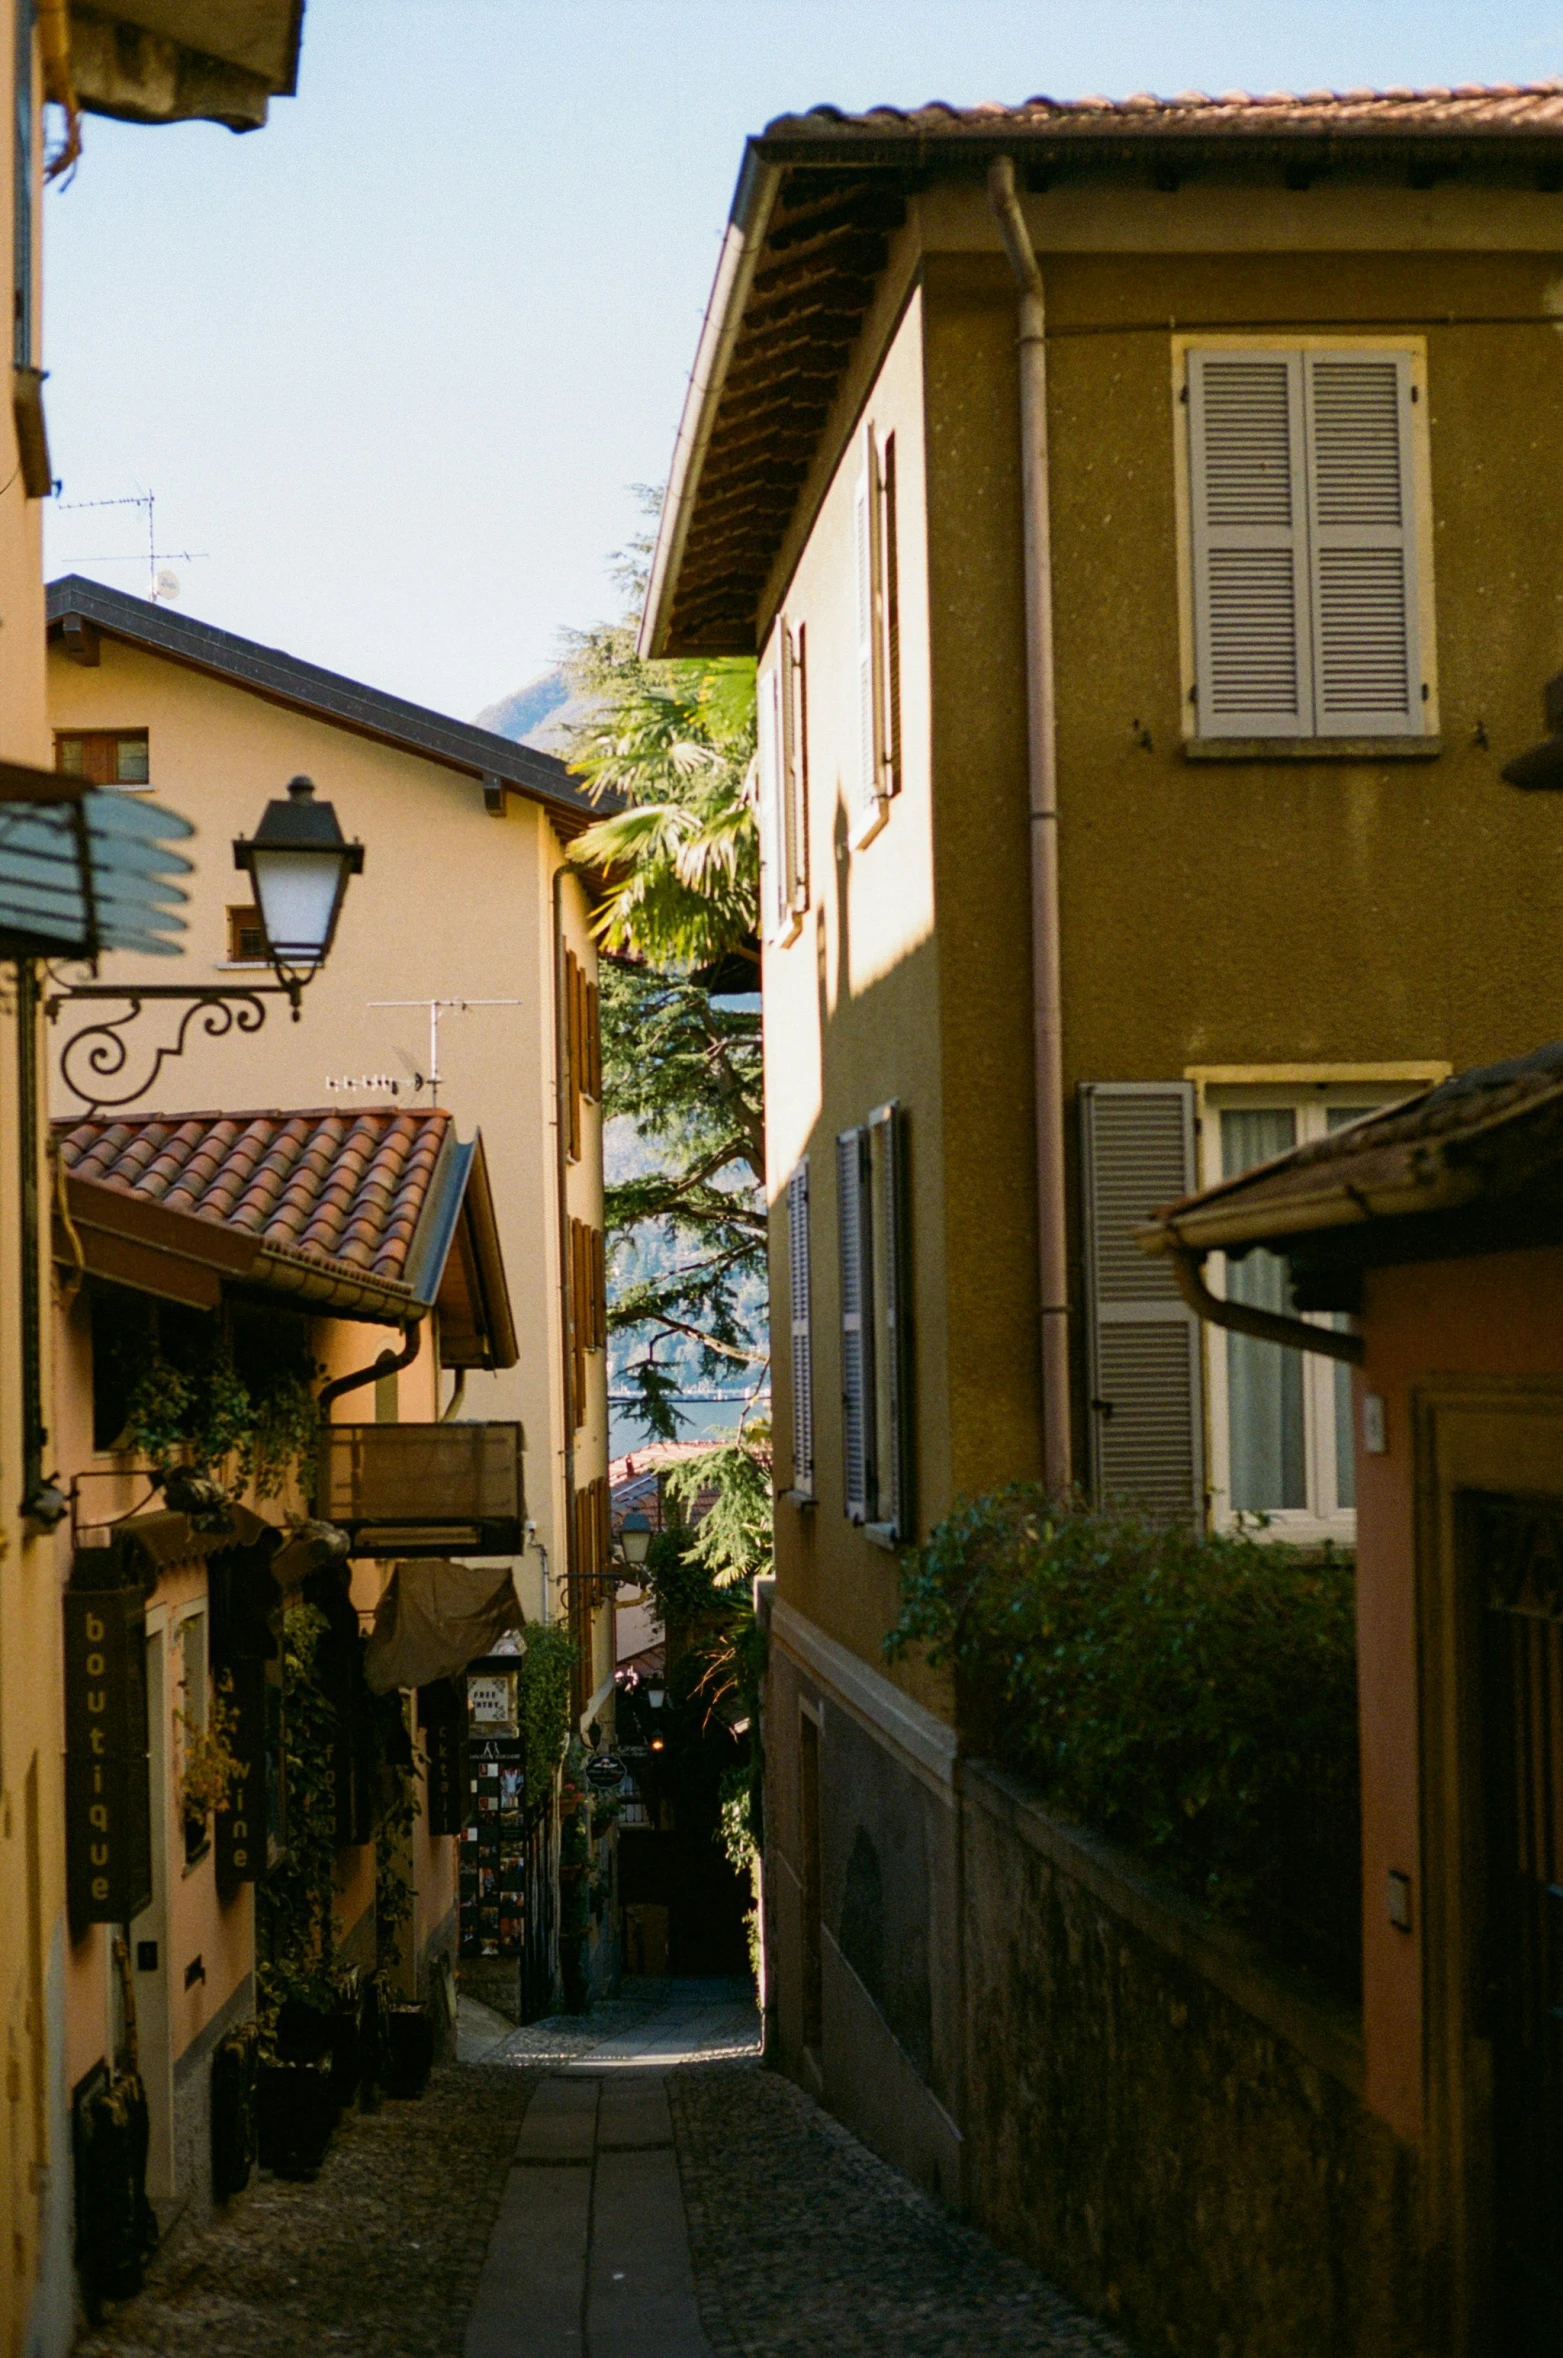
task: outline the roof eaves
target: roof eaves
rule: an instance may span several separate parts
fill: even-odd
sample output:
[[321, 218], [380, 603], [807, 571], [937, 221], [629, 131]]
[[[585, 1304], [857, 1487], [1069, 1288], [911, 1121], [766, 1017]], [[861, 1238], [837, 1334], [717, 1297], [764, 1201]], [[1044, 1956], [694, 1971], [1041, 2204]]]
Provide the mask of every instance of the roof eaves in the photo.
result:
[[47, 620], [52, 627], [77, 614], [106, 634], [237, 685], [265, 699], [348, 728], [543, 804], [568, 837], [619, 805], [613, 796], [595, 804], [558, 758], [309, 663], [105, 585], [72, 574], [47, 585]]

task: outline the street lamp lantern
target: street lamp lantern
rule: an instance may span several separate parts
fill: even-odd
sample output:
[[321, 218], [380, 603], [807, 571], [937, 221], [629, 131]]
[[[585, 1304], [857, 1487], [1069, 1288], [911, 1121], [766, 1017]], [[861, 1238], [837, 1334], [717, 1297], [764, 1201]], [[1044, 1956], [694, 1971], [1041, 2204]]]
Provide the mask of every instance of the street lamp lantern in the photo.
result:
[[650, 1520], [638, 1510], [628, 1513], [622, 1520], [619, 1530], [619, 1546], [624, 1561], [630, 1568], [638, 1570], [645, 1567], [653, 1534]]
[[344, 840], [332, 804], [315, 802], [314, 781], [300, 774], [289, 782], [286, 799], [270, 801], [254, 837], [234, 841], [234, 865], [250, 875], [268, 959], [290, 999], [294, 1020], [299, 1020], [301, 990], [325, 961], [332, 943], [349, 877], [363, 872], [363, 845]]

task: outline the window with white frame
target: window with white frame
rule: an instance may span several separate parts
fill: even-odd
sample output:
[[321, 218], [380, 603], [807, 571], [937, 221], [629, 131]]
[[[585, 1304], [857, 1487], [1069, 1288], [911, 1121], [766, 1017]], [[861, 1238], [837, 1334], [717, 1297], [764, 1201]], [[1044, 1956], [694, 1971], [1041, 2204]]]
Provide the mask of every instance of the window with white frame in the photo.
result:
[[838, 1227], [840, 1258], [841, 1372], [844, 1513], [882, 1542], [899, 1543], [914, 1538], [916, 1521], [910, 1242], [908, 1219], [907, 1116], [893, 1101], [877, 1109], [862, 1126], [842, 1133], [837, 1138]]
[[1434, 729], [1430, 555], [1418, 522], [1426, 507], [1426, 410], [1420, 345], [1409, 339], [1397, 343], [1223, 342], [1188, 347], [1186, 384], [1192, 605], [1194, 734], [1200, 739], [1409, 738]]
[[[1210, 1467], [1214, 1521], [1227, 1527], [1240, 1518], [1263, 1517], [1278, 1535], [1305, 1541], [1329, 1538], [1349, 1543], [1355, 1536], [1355, 1457], [1350, 1366], [1321, 1354], [1299, 1352], [1209, 1325], [1205, 1330], [1210, 1421]], [[1202, 1139], [1203, 1184], [1233, 1177], [1411, 1093], [1407, 1087], [1316, 1084], [1212, 1090], [1206, 1094]], [[1257, 1247], [1239, 1259], [1212, 1257], [1212, 1289], [1257, 1308], [1295, 1315], [1285, 1259]], [[1318, 1323], [1346, 1326], [1344, 1314], [1320, 1314]]]

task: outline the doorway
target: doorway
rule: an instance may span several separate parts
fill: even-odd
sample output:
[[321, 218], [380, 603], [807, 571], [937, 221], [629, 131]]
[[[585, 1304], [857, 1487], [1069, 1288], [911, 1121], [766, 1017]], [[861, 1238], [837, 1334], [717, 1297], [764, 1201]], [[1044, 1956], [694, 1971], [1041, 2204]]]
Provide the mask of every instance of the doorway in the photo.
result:
[[1485, 1951], [1482, 1974], [1492, 2048], [1493, 2092], [1494, 2287], [1498, 2318], [1497, 2346], [1514, 2358], [1552, 2358], [1563, 2345], [1563, 1499], [1477, 1496], [1463, 1502], [1468, 1555], [1480, 1625], [1482, 1830], [1485, 1840]]
[[823, 2054], [823, 2013], [821, 1913], [820, 1736], [818, 1720], [806, 1709], [800, 1716], [800, 1770], [803, 1967], [803, 2045], [817, 2062]]

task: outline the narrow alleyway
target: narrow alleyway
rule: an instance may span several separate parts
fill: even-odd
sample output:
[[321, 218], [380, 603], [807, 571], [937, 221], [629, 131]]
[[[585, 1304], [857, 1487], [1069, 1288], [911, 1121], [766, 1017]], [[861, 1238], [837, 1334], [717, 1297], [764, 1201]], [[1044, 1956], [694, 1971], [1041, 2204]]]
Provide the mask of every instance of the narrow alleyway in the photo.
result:
[[148, 2288], [80, 2346], [79, 2358], [308, 2358], [327, 2348], [359, 2358], [902, 2358], [1129, 2358], [1118, 2339], [1073, 2310], [1038, 2276], [947, 2216], [784, 2079], [760, 2067], [756, 2013], [734, 1985], [668, 1983], [598, 2008], [586, 2022], [559, 2017], [520, 2031], [464, 2002], [460, 2062], [437, 2073], [424, 2100], [348, 2117], [313, 2185], [262, 2179], [211, 2226], [176, 2230], [150, 2271]]

